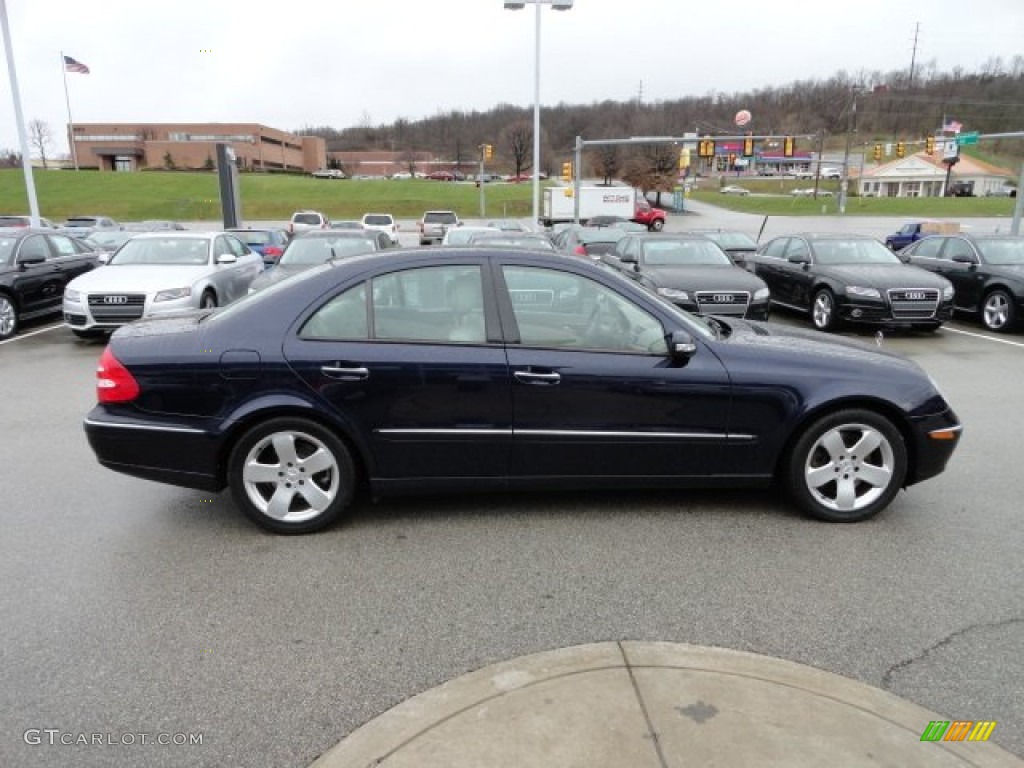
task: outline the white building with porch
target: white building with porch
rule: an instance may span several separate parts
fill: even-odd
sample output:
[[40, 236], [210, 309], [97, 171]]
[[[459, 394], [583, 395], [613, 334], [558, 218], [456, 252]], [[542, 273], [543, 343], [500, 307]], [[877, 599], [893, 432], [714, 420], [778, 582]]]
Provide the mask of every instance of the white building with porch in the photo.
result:
[[[946, 186], [946, 166], [942, 161], [941, 152], [937, 151], [933, 157], [921, 152], [864, 171], [858, 182], [858, 191], [861, 196], [890, 197], [942, 197]], [[997, 167], [963, 154], [953, 167], [948, 184], [968, 187], [974, 196], [984, 196], [998, 193], [1014, 175], [1010, 170]]]

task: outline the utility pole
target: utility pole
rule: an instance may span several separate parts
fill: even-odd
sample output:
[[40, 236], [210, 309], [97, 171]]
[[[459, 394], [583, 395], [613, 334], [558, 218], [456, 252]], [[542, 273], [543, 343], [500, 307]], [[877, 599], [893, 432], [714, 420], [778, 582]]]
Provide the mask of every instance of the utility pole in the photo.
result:
[[914, 40], [912, 50], [912, 57], [911, 61], [908, 86], [912, 87], [913, 83], [916, 60], [916, 55], [920, 22], [915, 23], [915, 29]]

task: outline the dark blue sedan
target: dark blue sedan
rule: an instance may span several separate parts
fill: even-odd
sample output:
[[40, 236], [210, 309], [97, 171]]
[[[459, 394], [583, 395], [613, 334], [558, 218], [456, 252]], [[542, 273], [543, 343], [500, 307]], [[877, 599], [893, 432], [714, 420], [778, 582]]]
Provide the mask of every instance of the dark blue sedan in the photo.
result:
[[781, 483], [806, 513], [831, 522], [864, 520], [886, 507], [899, 490], [942, 472], [960, 439], [960, 422], [928, 376], [912, 361], [858, 342], [740, 319], [696, 318], [606, 268], [549, 253], [470, 248], [394, 251], [330, 262], [220, 309], [136, 323], [115, 332], [98, 366], [98, 404], [87, 416], [84, 429], [101, 465], [138, 477], [215, 492], [230, 485], [236, 502], [251, 519], [274, 532], [301, 533], [325, 528], [344, 512], [361, 484], [377, 495], [459, 490], [764, 486]]

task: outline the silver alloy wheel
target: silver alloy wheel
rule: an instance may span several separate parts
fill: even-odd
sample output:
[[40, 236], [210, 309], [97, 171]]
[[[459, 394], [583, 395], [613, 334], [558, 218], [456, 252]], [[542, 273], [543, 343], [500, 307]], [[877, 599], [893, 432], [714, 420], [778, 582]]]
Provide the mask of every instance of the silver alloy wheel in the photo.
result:
[[6, 296], [0, 295], [0, 338], [5, 338], [13, 334], [16, 327], [16, 315], [14, 305]]
[[893, 447], [883, 433], [871, 426], [858, 423], [837, 425], [821, 435], [808, 453], [804, 466], [804, 476], [808, 491], [815, 500], [829, 510], [846, 513], [859, 511], [873, 503], [890, 488], [896, 468]]
[[337, 459], [325, 443], [310, 434], [299, 431], [288, 430], [273, 433], [259, 440], [246, 455], [242, 469], [242, 481], [246, 495], [259, 512], [275, 520], [290, 523], [300, 523], [316, 518], [324, 513], [339, 494], [340, 473]]
[[985, 300], [983, 308], [983, 321], [986, 327], [993, 330], [997, 330], [1002, 328], [1007, 324], [1010, 314], [1010, 309], [1008, 297], [1000, 291], [996, 291], [988, 296]]
[[823, 290], [815, 296], [813, 307], [813, 321], [815, 326], [819, 329], [825, 329], [830, 326], [834, 312], [834, 302], [830, 293]]

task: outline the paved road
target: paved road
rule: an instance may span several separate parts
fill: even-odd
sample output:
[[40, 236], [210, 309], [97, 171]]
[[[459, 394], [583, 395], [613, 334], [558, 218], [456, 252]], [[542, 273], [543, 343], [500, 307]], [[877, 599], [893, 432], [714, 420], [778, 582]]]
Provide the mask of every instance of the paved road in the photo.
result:
[[[77, 341], [66, 329], [36, 323], [26, 336], [0, 346], [3, 499], [0, 571], [0, 766], [303, 766], [366, 720], [419, 691], [491, 662], [563, 646], [618, 639], [661, 640], [734, 648], [795, 660], [881, 687], [952, 718], [998, 720], [992, 739], [1024, 757], [1024, 569], [1017, 420], [1024, 407], [1024, 335], [996, 338], [958, 322], [932, 336], [893, 335], [883, 343], [916, 358], [936, 378], [967, 426], [962, 444], [947, 473], [905, 493], [879, 519], [852, 526], [821, 525], [796, 515], [784, 498], [760, 492], [682, 492], [446, 497], [362, 504], [347, 522], [318, 536], [287, 538], [264, 533], [245, 522], [226, 495], [214, 496], [123, 477], [96, 465], [79, 425], [93, 401], [93, 370], [102, 345]], [[68, 746], [24, 743], [29, 728], [123, 740], [125, 734], [202, 733], [202, 746], [122, 745]]]

